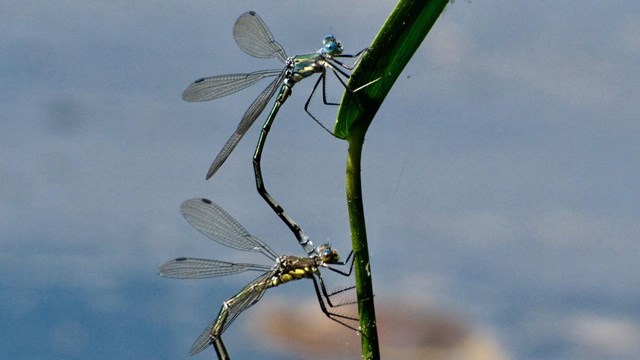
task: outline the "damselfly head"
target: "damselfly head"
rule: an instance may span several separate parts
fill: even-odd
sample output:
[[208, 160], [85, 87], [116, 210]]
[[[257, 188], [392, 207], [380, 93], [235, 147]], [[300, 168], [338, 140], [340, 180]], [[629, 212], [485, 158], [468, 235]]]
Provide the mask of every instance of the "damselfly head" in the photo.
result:
[[324, 37], [323, 42], [323, 47], [322, 51], [330, 55], [337, 55], [342, 53], [343, 49], [341, 42], [336, 39], [334, 35], [330, 34], [329, 34]]
[[330, 244], [326, 243], [318, 246], [317, 251], [319, 255], [318, 255], [321, 260], [326, 263], [335, 263], [339, 261], [339, 255], [337, 251], [338, 250], [333, 249]]

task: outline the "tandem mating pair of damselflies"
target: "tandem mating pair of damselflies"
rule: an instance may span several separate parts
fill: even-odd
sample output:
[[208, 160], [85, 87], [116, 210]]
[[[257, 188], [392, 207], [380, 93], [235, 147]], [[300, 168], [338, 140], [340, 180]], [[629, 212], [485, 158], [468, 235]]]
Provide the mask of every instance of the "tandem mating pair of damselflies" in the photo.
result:
[[[351, 329], [358, 331], [354, 326], [350, 325], [345, 321], [357, 321], [357, 318], [333, 312], [328, 309], [352, 303], [348, 302], [334, 304], [331, 300], [331, 296], [354, 288], [352, 286], [331, 293], [327, 291], [319, 268], [324, 268], [349, 277], [353, 268], [352, 251], [345, 261], [340, 261], [339, 253], [328, 244], [320, 245], [317, 249], [318, 256], [299, 257], [287, 255], [279, 256], [264, 242], [248, 233], [242, 225], [224, 210], [210, 200], [199, 198], [185, 201], [181, 207], [182, 214], [191, 225], [206, 236], [221, 244], [238, 250], [261, 253], [276, 263], [272, 265], [237, 263], [209, 259], [181, 257], [168, 262], [159, 268], [158, 273], [163, 277], [182, 279], [196, 279], [223, 276], [249, 271], [263, 272], [235, 295], [224, 302], [217, 317], [196, 340], [192, 346], [190, 354], [194, 355], [213, 345], [220, 359], [230, 359], [221, 338], [222, 333], [229, 327], [239, 314], [260, 300], [268, 288], [278, 286], [287, 282], [307, 278], [312, 280], [321, 309], [327, 317]], [[332, 267], [336, 265], [349, 265], [349, 270], [345, 271]]]
[[[228, 275], [246, 271], [263, 271], [261, 275], [224, 303], [217, 318], [192, 345], [191, 354], [196, 354], [212, 344], [221, 360], [229, 358], [221, 338], [222, 334], [238, 315], [259, 300], [267, 289], [289, 281], [305, 278], [312, 279], [321, 309], [326, 316], [353, 330], [359, 331], [344, 321], [357, 321], [357, 318], [338, 314], [327, 309], [342, 305], [331, 303], [331, 296], [354, 287], [331, 293], [327, 291], [319, 271], [323, 267], [348, 277], [353, 267], [352, 252], [345, 262], [340, 262], [338, 254], [327, 244], [315, 248], [306, 234], [284, 211], [282, 207], [267, 193], [261, 173], [260, 159], [269, 130], [280, 107], [292, 93], [292, 88], [297, 82], [316, 73], [320, 75], [304, 107], [305, 111], [326, 130], [331, 133], [308, 109], [312, 97], [322, 80], [323, 102], [328, 105], [339, 105], [326, 101], [326, 70], [333, 72], [348, 92], [353, 93], [378, 80], [351, 90], [344, 80], [350, 77], [344, 70], [352, 70], [366, 49], [354, 55], [342, 54], [342, 44], [332, 35], [327, 35], [323, 40], [323, 47], [314, 53], [288, 57], [281, 45], [276, 42], [266, 25], [255, 12], [246, 12], [235, 22], [233, 34], [238, 46], [249, 55], [260, 58], [276, 58], [285, 63], [285, 69], [257, 71], [250, 73], [220, 75], [197, 80], [184, 91], [183, 99], [187, 101], [207, 101], [228, 95], [250, 86], [267, 77], [276, 77], [254, 101], [245, 113], [235, 132], [214, 160], [207, 174], [207, 180], [218, 170], [275, 94], [280, 89], [273, 106], [263, 126], [253, 158], [254, 170], [258, 192], [292, 231], [307, 254], [307, 257], [279, 256], [264, 243], [246, 232], [244, 228], [228, 214], [212, 202], [205, 199], [196, 199], [185, 202], [182, 207], [183, 215], [194, 227], [219, 243], [241, 250], [260, 252], [276, 263], [272, 266], [230, 263], [216, 260], [189, 258], [178, 258], [162, 266], [158, 272], [163, 276], [177, 278], [198, 278]], [[346, 265], [351, 257], [351, 265], [348, 272], [337, 269], [329, 265]], [[344, 64], [336, 58], [356, 58], [353, 67]]]
[[[248, 87], [265, 78], [276, 77], [252, 103], [244, 114], [236, 130], [216, 157], [209, 169], [206, 178], [211, 178], [222, 165], [251, 126], [266, 107], [267, 103], [279, 90], [272, 108], [263, 126], [253, 157], [253, 162], [257, 191], [292, 231], [309, 255], [315, 251], [312, 246], [304, 246], [308, 239], [301, 229], [268, 192], [265, 187], [260, 164], [262, 153], [268, 133], [280, 107], [291, 95], [293, 86], [300, 81], [315, 74], [320, 74], [303, 108], [315, 121], [327, 131], [332, 134], [308, 109], [311, 99], [322, 81], [323, 102], [327, 105], [340, 105], [326, 101], [326, 79], [327, 69], [331, 71], [349, 93], [354, 93], [380, 79], [378, 79], [352, 90], [344, 81], [351, 76], [344, 70], [352, 70], [359, 61], [360, 55], [368, 50], [367, 48], [354, 55], [343, 54], [343, 45], [332, 35], [326, 35], [323, 40], [323, 47], [313, 53], [288, 57], [282, 46], [277, 42], [263, 20], [252, 10], [241, 15], [234, 24], [233, 35], [238, 47], [246, 53], [257, 58], [276, 58], [286, 65], [283, 69], [264, 70], [248, 73], [228, 74], [202, 78], [191, 84], [183, 93], [182, 98], [187, 101], [207, 101], [226, 96]], [[355, 62], [352, 67], [341, 62], [337, 58], [354, 58]]]

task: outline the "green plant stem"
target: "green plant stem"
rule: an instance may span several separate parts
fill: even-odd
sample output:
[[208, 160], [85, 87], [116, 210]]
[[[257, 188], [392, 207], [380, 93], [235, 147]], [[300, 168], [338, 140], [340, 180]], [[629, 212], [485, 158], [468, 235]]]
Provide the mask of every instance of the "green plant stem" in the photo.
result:
[[367, 243], [364, 210], [361, 185], [361, 158], [363, 141], [354, 137], [350, 137], [349, 142], [346, 171], [346, 192], [350, 223], [353, 249], [355, 258], [354, 265], [356, 280], [356, 289], [358, 301], [358, 309], [360, 321], [362, 353], [362, 359], [380, 359], [380, 355], [378, 342], [373, 294], [368, 247]]
[[389, 17], [376, 37], [369, 52], [363, 57], [362, 61], [351, 77], [349, 84], [355, 88], [362, 84], [373, 83], [360, 91], [346, 94], [342, 100], [334, 130], [335, 135], [347, 140], [349, 144], [346, 168], [346, 192], [355, 262], [354, 267], [360, 322], [362, 353], [362, 359], [371, 360], [379, 360], [380, 356], [375, 315], [374, 300], [371, 269], [367, 241], [360, 173], [362, 151], [366, 132], [377, 111], [394, 83], [433, 25], [444, 9], [449, 0], [401, 0]]

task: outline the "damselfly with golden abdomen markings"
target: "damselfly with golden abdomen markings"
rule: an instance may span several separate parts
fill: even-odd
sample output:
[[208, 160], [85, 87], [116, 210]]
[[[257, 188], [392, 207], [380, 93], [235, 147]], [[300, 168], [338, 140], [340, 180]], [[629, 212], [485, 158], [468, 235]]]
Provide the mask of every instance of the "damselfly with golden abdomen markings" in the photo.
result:
[[[267, 289], [292, 281], [307, 278], [312, 280], [321, 309], [327, 317], [351, 329], [358, 331], [354, 326], [348, 324], [347, 321], [357, 321], [357, 318], [333, 312], [328, 309], [344, 305], [332, 303], [331, 296], [354, 287], [349, 287], [332, 293], [328, 293], [319, 269], [325, 268], [345, 276], [350, 276], [353, 268], [352, 251], [345, 261], [340, 261], [338, 253], [328, 244], [320, 245], [317, 249], [318, 256], [300, 257], [287, 255], [279, 256], [265, 243], [248, 233], [244, 227], [223, 209], [208, 199], [192, 199], [184, 202], [181, 207], [181, 211], [186, 220], [199, 231], [220, 244], [243, 251], [259, 252], [276, 263], [272, 266], [243, 263], [234, 263], [209, 259], [181, 257], [168, 262], [159, 268], [158, 274], [165, 277], [183, 279], [192, 279], [224, 276], [249, 271], [259, 271], [263, 273], [247, 285], [236, 295], [225, 301], [217, 317], [205, 331], [200, 335], [191, 348], [191, 355], [198, 353], [213, 344], [222, 359], [221, 351], [226, 353], [220, 337], [240, 313], [259, 301]], [[331, 265], [349, 265], [349, 271], [343, 271]]]
[[[352, 70], [360, 59], [360, 55], [369, 49], [363, 50], [354, 55], [343, 53], [343, 45], [332, 35], [326, 35], [323, 40], [323, 47], [313, 53], [288, 57], [282, 46], [277, 42], [263, 20], [252, 10], [241, 15], [234, 24], [233, 35], [236, 43], [245, 53], [258, 58], [276, 58], [285, 64], [284, 69], [265, 70], [248, 73], [230, 74], [201, 78], [190, 85], [181, 95], [185, 101], [207, 101], [226, 96], [248, 87], [267, 77], [276, 77], [253, 102], [244, 114], [236, 130], [223, 147], [209, 168], [206, 178], [212, 177], [225, 161], [248, 130], [265, 108], [268, 102], [279, 90], [272, 108], [263, 126], [253, 157], [254, 170], [257, 190], [270, 206], [293, 232], [309, 256], [317, 255], [314, 248], [307, 243], [308, 238], [294, 221], [286, 214], [284, 210], [266, 190], [260, 168], [261, 156], [269, 130], [281, 106], [291, 94], [293, 86], [303, 79], [315, 74], [320, 74], [304, 106], [304, 110], [323, 128], [333, 135], [308, 109], [311, 99], [322, 80], [323, 102], [328, 105], [339, 105], [326, 100], [326, 72], [328, 68], [349, 92], [353, 93], [376, 81], [364, 85], [356, 89], [352, 89], [346, 84], [349, 74], [344, 70]], [[351, 66], [342, 63], [336, 58], [356, 58], [355, 63]]]

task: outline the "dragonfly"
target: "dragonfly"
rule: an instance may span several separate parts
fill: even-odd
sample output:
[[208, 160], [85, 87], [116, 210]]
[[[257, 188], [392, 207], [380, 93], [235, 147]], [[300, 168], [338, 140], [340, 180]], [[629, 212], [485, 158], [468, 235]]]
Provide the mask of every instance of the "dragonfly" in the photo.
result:
[[[230, 275], [250, 271], [262, 272], [258, 276], [235, 295], [224, 302], [216, 318], [194, 342], [189, 355], [197, 354], [212, 344], [221, 359], [228, 355], [220, 336], [241, 313], [259, 301], [268, 289], [294, 280], [311, 279], [322, 311], [329, 318], [355, 331], [360, 331], [346, 321], [357, 321], [358, 318], [338, 313], [328, 309], [355, 303], [351, 301], [333, 304], [331, 297], [337, 294], [355, 288], [351, 286], [332, 292], [327, 291], [320, 271], [321, 267], [348, 277], [353, 269], [352, 251], [345, 261], [340, 261], [339, 253], [328, 244], [323, 244], [317, 247], [318, 257], [301, 257], [290, 255], [279, 256], [264, 242], [248, 233], [244, 227], [221, 207], [210, 200], [203, 198], [186, 200], [181, 206], [181, 211], [186, 220], [196, 229], [213, 240], [228, 247], [243, 251], [261, 253], [273, 262], [273, 265], [265, 265], [245, 263], [238, 263], [209, 259], [186, 257], [179, 257], [164, 264], [157, 270], [160, 276], [179, 279], [198, 279]], [[350, 266], [348, 271], [341, 270], [337, 265]]]
[[[250, 11], [241, 15], [234, 24], [233, 35], [238, 47], [250, 56], [267, 59], [276, 58], [285, 64], [284, 68], [258, 71], [247, 73], [226, 74], [201, 78], [189, 85], [182, 95], [183, 100], [190, 102], [209, 101], [229, 95], [253, 85], [265, 78], [275, 77], [269, 85], [262, 91], [245, 112], [237, 128], [218, 154], [207, 172], [206, 179], [210, 179], [219, 169], [255, 121], [264, 110], [270, 99], [276, 95], [276, 99], [262, 128], [253, 157], [253, 164], [257, 190], [262, 197], [291, 230], [307, 253], [317, 255], [314, 248], [307, 243], [308, 238], [293, 220], [267, 191], [265, 187], [260, 164], [263, 149], [272, 124], [280, 108], [292, 93], [293, 86], [302, 80], [316, 74], [320, 74], [304, 106], [304, 110], [324, 129], [333, 135], [308, 109], [311, 99], [322, 81], [323, 102], [327, 105], [340, 105], [326, 100], [326, 75], [328, 70], [334, 74], [346, 90], [354, 93], [378, 80], [375, 80], [352, 90], [346, 83], [350, 76], [346, 71], [353, 70], [359, 61], [362, 54], [370, 49], [366, 48], [355, 54], [343, 54], [343, 45], [332, 34], [326, 35], [323, 40], [323, 47], [312, 53], [287, 57], [285, 50], [274, 38], [270, 30], [256, 12]], [[340, 58], [352, 58], [356, 61], [350, 66], [338, 60]]]

